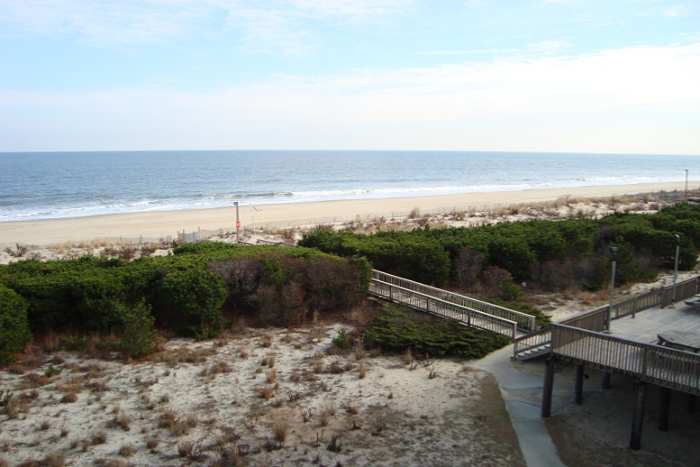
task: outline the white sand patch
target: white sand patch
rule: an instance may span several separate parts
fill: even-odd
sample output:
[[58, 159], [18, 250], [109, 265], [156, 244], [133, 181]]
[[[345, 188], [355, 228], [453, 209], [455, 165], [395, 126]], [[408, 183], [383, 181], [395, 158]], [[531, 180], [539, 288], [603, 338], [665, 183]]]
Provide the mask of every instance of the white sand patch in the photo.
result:
[[[58, 353], [65, 363], [55, 360], [54, 367], [64, 369], [43, 386], [31, 388], [28, 374], [43, 375], [48, 368], [47, 356], [37, 368], [22, 375], [0, 371], [0, 388], [21, 399], [23, 408], [13, 419], [8, 413], [0, 416], [0, 458], [13, 465], [30, 460], [40, 460], [53, 453], [62, 453], [71, 466], [89, 466], [101, 459], [117, 459], [136, 466], [180, 465], [194, 460], [205, 465], [237, 465], [226, 457], [239, 453], [251, 465], [368, 465], [422, 466], [427, 465], [468, 465], [488, 458], [488, 465], [520, 465], [518, 447], [506, 446], [481, 428], [484, 415], [481, 387], [487, 374], [449, 358], [407, 365], [399, 355], [357, 359], [355, 355], [328, 355], [331, 340], [343, 326], [335, 325], [322, 330], [250, 330], [226, 339], [199, 343], [183, 339], [169, 341], [167, 348], [151, 359], [137, 363], [85, 360], [72, 353]], [[274, 424], [288, 427], [284, 442], [274, 436]], [[61, 402], [65, 395], [75, 392], [76, 402]], [[270, 399], [260, 396], [265, 387], [272, 388]], [[361, 378], [361, 364], [366, 374]]]

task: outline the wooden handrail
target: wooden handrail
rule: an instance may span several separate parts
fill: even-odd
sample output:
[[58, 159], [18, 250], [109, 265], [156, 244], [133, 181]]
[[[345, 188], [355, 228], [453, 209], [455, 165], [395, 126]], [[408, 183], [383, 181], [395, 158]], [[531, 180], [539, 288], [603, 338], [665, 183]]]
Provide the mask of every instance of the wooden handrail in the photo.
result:
[[465, 307], [491, 315], [510, 320], [516, 322], [518, 329], [527, 332], [531, 332], [535, 330], [535, 317], [531, 315], [504, 307], [499, 306], [478, 300], [471, 297], [465, 296], [427, 285], [377, 270], [372, 270], [372, 277], [377, 280], [444, 300], [456, 303]]
[[[667, 306], [671, 304], [673, 286], [669, 285], [661, 289], [654, 290], [627, 300], [613, 304], [611, 320], [615, 320], [657, 306]], [[608, 305], [604, 305], [579, 315], [562, 320], [558, 324], [598, 332], [604, 331], [607, 321]], [[700, 283], [700, 275], [676, 284], [676, 302], [697, 294]], [[514, 340], [514, 351], [513, 358], [535, 347], [529, 346], [526, 342], [528, 336], [523, 336]], [[550, 341], [543, 341], [540, 346], [549, 345]]]
[[391, 301], [403, 303], [419, 310], [443, 317], [457, 320], [469, 326], [505, 335], [514, 338], [517, 332], [517, 323], [511, 320], [495, 316], [448, 301], [378, 280], [372, 279], [369, 290], [371, 294]]
[[557, 357], [595, 367], [603, 370], [624, 373], [638, 378], [643, 381], [686, 392], [700, 395], [700, 355], [657, 345], [638, 342], [615, 336], [559, 324], [552, 324], [551, 353]]

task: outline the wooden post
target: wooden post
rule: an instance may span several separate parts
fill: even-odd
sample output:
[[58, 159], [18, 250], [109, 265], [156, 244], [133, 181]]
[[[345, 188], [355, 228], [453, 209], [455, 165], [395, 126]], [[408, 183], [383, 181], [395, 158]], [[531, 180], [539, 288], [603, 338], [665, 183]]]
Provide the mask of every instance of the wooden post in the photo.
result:
[[642, 382], [635, 382], [635, 388], [637, 393], [636, 398], [636, 402], [633, 414], [632, 426], [630, 443], [629, 447], [633, 450], [639, 450], [641, 446], [641, 439], [645, 404], [646, 394], [646, 384]]
[[575, 395], [574, 400], [577, 405], [581, 405], [583, 398], [583, 389], [584, 369], [584, 365], [578, 363], [575, 368]]
[[555, 366], [555, 357], [551, 357], [547, 359], [544, 379], [543, 396], [541, 412], [541, 416], [545, 418], [550, 416], [551, 412], [553, 389]]
[[607, 372], [603, 372], [601, 386], [602, 389], [610, 389], [611, 373], [606, 371]]
[[660, 390], [659, 402], [658, 429], [661, 431], [668, 431], [669, 419], [671, 390], [665, 387], [661, 387]]

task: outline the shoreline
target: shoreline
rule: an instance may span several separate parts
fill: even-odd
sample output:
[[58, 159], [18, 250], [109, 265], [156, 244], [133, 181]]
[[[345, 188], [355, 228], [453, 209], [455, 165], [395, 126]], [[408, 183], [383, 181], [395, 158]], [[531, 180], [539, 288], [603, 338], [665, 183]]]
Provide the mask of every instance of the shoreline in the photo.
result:
[[[563, 197], [580, 198], [598, 198], [664, 191], [685, 191], [685, 182], [675, 182], [536, 189], [515, 191], [477, 192], [455, 194], [371, 199], [322, 201], [307, 203], [288, 203], [264, 205], [264, 215], [254, 211], [252, 205], [241, 205], [238, 209], [242, 226], [252, 228], [253, 215], [257, 226], [295, 226], [346, 220], [383, 217], [406, 217], [411, 210], [417, 208], [423, 213], [462, 211], [500, 207], [512, 205], [554, 201]], [[70, 218], [0, 222], [0, 245], [19, 243], [33, 245], [44, 245], [68, 242], [123, 238], [136, 239], [143, 237], [149, 240], [172, 236], [184, 231], [188, 233], [199, 230], [235, 230], [236, 218], [236, 207], [226, 207], [192, 210], [126, 213]]]

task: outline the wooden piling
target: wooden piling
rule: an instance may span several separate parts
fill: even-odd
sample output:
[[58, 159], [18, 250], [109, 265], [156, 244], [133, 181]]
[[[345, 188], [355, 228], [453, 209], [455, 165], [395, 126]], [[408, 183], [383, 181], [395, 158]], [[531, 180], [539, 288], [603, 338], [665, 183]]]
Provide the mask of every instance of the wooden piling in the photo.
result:
[[658, 429], [661, 431], [668, 431], [669, 421], [671, 389], [664, 387], [660, 388], [659, 402]]
[[551, 356], [546, 362], [546, 366], [544, 379], [543, 396], [541, 412], [541, 416], [545, 418], [549, 417], [551, 414], [552, 399], [555, 367], [555, 359]]
[[630, 443], [629, 447], [633, 450], [639, 450], [641, 446], [641, 440], [644, 414], [646, 395], [646, 384], [642, 382], [635, 383], [636, 395], [636, 402], [633, 414], [632, 426]]
[[575, 368], [575, 395], [574, 400], [577, 405], [581, 405], [583, 398], [583, 389], [584, 369], [584, 365], [578, 363]]

